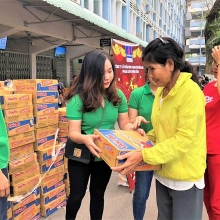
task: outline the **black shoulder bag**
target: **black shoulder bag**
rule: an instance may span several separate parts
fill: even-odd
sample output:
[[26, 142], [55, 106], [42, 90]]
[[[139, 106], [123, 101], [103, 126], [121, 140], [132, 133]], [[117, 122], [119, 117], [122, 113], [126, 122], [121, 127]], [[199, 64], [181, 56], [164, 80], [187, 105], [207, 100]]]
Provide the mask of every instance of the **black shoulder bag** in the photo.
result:
[[[68, 136], [68, 139], [66, 143], [65, 150], [65, 157], [69, 159], [77, 161], [82, 163], [89, 164], [92, 159], [94, 159], [94, 157], [88, 148], [85, 144], [80, 144], [73, 142]], [[106, 108], [105, 106], [101, 120], [97, 126], [95, 127], [97, 128], [99, 127], [103, 119], [105, 112]], [[81, 131], [81, 134], [87, 134], [83, 131]]]

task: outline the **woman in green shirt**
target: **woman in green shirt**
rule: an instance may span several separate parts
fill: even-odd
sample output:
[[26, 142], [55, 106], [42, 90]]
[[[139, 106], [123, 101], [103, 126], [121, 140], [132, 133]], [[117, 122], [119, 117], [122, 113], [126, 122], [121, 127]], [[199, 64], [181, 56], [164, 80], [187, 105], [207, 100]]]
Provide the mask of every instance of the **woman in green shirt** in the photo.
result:
[[0, 219], [3, 220], [7, 220], [7, 197], [10, 193], [10, 187], [9, 182], [7, 178], [7, 169], [9, 157], [9, 148], [8, 137], [6, 127], [3, 116], [2, 112], [1, 105], [0, 106], [0, 150]]
[[[89, 178], [90, 178], [90, 185], [89, 189], [90, 193], [90, 212], [91, 220], [101, 220], [104, 206], [104, 194], [111, 175], [111, 170], [107, 164], [101, 160], [99, 155], [100, 149], [94, 144], [94, 140], [99, 139], [99, 135], [94, 135], [93, 133], [95, 128], [106, 129], [114, 129], [114, 125], [118, 120], [119, 128], [126, 130], [133, 130], [133, 126], [129, 121], [126, 99], [123, 93], [115, 87], [115, 83], [114, 64], [112, 58], [106, 52], [99, 50], [94, 50], [87, 54], [83, 61], [81, 72], [74, 81], [67, 96], [67, 115], [69, 127], [69, 138], [73, 141], [80, 144], [85, 144], [93, 155], [96, 156], [94, 160], [87, 164], [68, 159], [68, 169], [70, 181], [70, 194], [67, 201], [66, 214], [66, 219], [71, 220], [75, 219], [83, 198], [85, 194]], [[87, 134], [81, 134], [82, 130]]]

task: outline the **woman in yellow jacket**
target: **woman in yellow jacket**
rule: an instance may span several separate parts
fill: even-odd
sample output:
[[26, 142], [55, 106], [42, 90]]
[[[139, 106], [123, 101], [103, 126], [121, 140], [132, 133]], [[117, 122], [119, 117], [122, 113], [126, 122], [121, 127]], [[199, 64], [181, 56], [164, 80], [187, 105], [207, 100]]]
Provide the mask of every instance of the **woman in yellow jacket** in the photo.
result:
[[[119, 157], [119, 159], [127, 159], [125, 163], [119, 167], [111, 168], [115, 171], [126, 174], [134, 170], [138, 163], [143, 161], [152, 165], [161, 164], [161, 170], [155, 171], [158, 213], [158, 220], [198, 220], [202, 218], [204, 178], [204, 173], [206, 165], [206, 146], [205, 111], [205, 100], [203, 94], [198, 85], [193, 81], [196, 81], [196, 76], [192, 74], [193, 70], [192, 66], [184, 60], [184, 54], [182, 49], [175, 41], [170, 38], [163, 37], [154, 40], [148, 44], [143, 53], [143, 59], [148, 75], [159, 87], [156, 94], [152, 111], [151, 121], [154, 129], [147, 133], [148, 138], [156, 143], [153, 148], [146, 148], [141, 151], [131, 152]], [[139, 126], [141, 121], [146, 121], [140, 116], [136, 118], [136, 125]]]

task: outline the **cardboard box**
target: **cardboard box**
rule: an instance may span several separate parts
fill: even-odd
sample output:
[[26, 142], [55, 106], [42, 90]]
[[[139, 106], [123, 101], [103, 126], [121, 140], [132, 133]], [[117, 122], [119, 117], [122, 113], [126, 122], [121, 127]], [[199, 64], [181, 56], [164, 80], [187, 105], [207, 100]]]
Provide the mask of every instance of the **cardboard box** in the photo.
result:
[[59, 138], [59, 142], [66, 143], [68, 139], [68, 136], [59, 136], [58, 140]]
[[60, 208], [65, 206], [66, 204], [66, 195], [61, 196], [60, 198], [58, 198], [52, 202], [51, 202], [48, 204], [44, 206], [41, 206], [41, 216], [46, 217], [47, 217], [55, 212]]
[[33, 104], [34, 114], [34, 115], [39, 116], [39, 115], [54, 114], [59, 113], [58, 108], [58, 103], [41, 103], [37, 104]]
[[27, 119], [25, 120], [18, 121], [12, 122], [6, 122], [7, 132], [8, 132], [8, 136], [11, 136], [19, 134], [26, 132], [32, 131], [36, 128], [34, 128], [34, 123], [33, 119]]
[[26, 181], [23, 181], [13, 186], [11, 186], [11, 191], [14, 196], [22, 195], [27, 193], [33, 189], [39, 182], [41, 177], [40, 175], [35, 175], [37, 176], [34, 176], [25, 180]]
[[33, 143], [31, 143], [18, 147], [11, 149], [10, 150], [10, 160], [14, 160], [19, 158], [27, 154], [35, 153], [34, 152], [34, 148]]
[[21, 171], [11, 174], [10, 177], [11, 185], [13, 186], [27, 179], [40, 174], [39, 164], [36, 162], [35, 162], [29, 166], [27, 166]]
[[34, 116], [34, 122], [35, 128], [39, 128], [44, 127], [55, 124], [58, 124], [58, 116], [60, 115], [56, 114], [49, 114], [51, 115], [46, 115]]
[[12, 161], [9, 161], [9, 173], [11, 174], [22, 171], [23, 170], [28, 166], [30, 165], [30, 166], [36, 163], [34, 162], [37, 162], [37, 158], [36, 153], [30, 153], [32, 154], [25, 155], [22, 157]]
[[[117, 157], [118, 155], [122, 155], [131, 151], [141, 150], [145, 147], [153, 147], [153, 143], [146, 137], [148, 136], [141, 136], [138, 132], [134, 131], [117, 130], [113, 130], [95, 129], [94, 134], [99, 134], [101, 138], [101, 142], [100, 140], [96, 140], [95, 143], [102, 151], [101, 155], [100, 155], [103, 160], [111, 167], [115, 167], [120, 165], [124, 163], [126, 161], [122, 160], [118, 160]], [[162, 165], [152, 165], [144, 163], [140, 163], [136, 169], [136, 171], [147, 170], [159, 170], [161, 166]]]
[[12, 220], [12, 210], [11, 212], [7, 212], [7, 218], [8, 220]]
[[7, 109], [2, 111], [3, 113], [3, 117], [4, 115], [5, 122], [11, 122], [20, 121], [28, 119], [33, 119], [33, 107], [31, 106], [27, 106], [27, 107], [12, 109]]
[[45, 79], [25, 79], [23, 80], [13, 80], [13, 87], [20, 86], [34, 86], [36, 91], [57, 91], [58, 89], [58, 82], [57, 80]]
[[12, 209], [15, 210], [20, 209], [21, 207], [26, 205], [40, 198], [40, 188], [38, 188], [34, 190], [31, 194], [20, 201], [18, 202], [12, 202]]
[[65, 184], [64, 184], [59, 187], [43, 195], [42, 194], [40, 199], [41, 203], [41, 206], [44, 206], [52, 202], [58, 198], [59, 198], [64, 195], [66, 195], [65, 188]]
[[25, 132], [17, 135], [11, 136], [9, 138], [9, 143], [10, 149], [16, 148], [20, 146], [27, 145], [25, 144], [33, 143], [35, 140], [35, 136], [34, 131], [28, 131], [30, 132]]
[[41, 195], [45, 194], [59, 187], [64, 184], [63, 178], [63, 174], [62, 176], [58, 176], [45, 183], [42, 183], [41, 181], [41, 186], [40, 191]]
[[20, 108], [28, 106], [32, 106], [32, 95], [30, 94], [9, 94], [11, 95], [6, 95], [0, 96], [0, 104], [2, 105], [2, 109], [9, 109]]
[[36, 140], [35, 145], [34, 144], [35, 151], [37, 151], [53, 147], [54, 141], [56, 141], [55, 139], [55, 135], [52, 135], [47, 137], [41, 138]]
[[42, 174], [48, 171], [49, 167], [50, 169], [51, 170], [60, 166], [63, 166], [64, 164], [64, 162], [63, 155], [61, 155], [57, 157], [54, 163], [53, 163], [52, 159], [49, 160], [40, 164], [40, 173]]
[[52, 124], [54, 125], [45, 126], [47, 127], [37, 128], [35, 131], [35, 135], [36, 139], [40, 139], [46, 137], [47, 137], [55, 135], [58, 128], [58, 124]]
[[36, 220], [40, 219], [40, 204], [37, 205], [33, 203], [32, 205], [31, 203], [31, 206], [25, 209], [25, 206], [23, 211], [19, 213], [16, 213], [19, 211], [21, 210], [16, 210], [17, 212], [15, 213], [13, 213], [13, 220]]
[[58, 167], [48, 171], [46, 174], [43, 174], [41, 175], [43, 179], [41, 181], [41, 185], [43, 186], [48, 182], [49, 182], [54, 179], [56, 178], [60, 178], [61, 176], [61, 180], [64, 176], [64, 166], [60, 166]]
[[[41, 162], [41, 164], [47, 161], [52, 159], [52, 149], [54, 148], [50, 147], [52, 148], [42, 149], [44, 150], [39, 150], [37, 153], [37, 158], [40, 164]], [[64, 148], [62, 148], [59, 153], [58, 156], [64, 155]], [[55, 148], [55, 153], [57, 152], [57, 148], [61, 146], [60, 145], [56, 145]]]

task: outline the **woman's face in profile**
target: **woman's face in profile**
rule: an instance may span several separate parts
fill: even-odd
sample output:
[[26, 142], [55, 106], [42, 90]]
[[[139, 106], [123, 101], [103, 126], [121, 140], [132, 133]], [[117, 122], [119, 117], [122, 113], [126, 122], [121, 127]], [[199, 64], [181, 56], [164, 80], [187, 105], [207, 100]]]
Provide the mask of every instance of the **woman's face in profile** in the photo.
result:
[[171, 75], [172, 73], [170, 67], [171, 66], [166, 63], [167, 64], [163, 65], [155, 63], [147, 62], [149, 61], [144, 61], [144, 66], [145, 64], [147, 74], [150, 81], [155, 82], [153, 83], [159, 87], [163, 87], [167, 85], [171, 80]]
[[103, 79], [104, 83], [104, 88], [107, 89], [110, 85], [114, 77], [114, 74], [111, 62], [107, 59], [106, 59], [104, 67], [104, 72], [105, 70], [104, 75], [104, 81]]
[[213, 73], [215, 78], [217, 78], [218, 70], [217, 64], [214, 60], [212, 63], [212, 71]]

